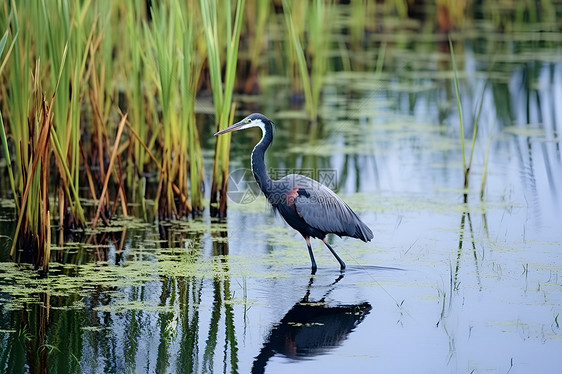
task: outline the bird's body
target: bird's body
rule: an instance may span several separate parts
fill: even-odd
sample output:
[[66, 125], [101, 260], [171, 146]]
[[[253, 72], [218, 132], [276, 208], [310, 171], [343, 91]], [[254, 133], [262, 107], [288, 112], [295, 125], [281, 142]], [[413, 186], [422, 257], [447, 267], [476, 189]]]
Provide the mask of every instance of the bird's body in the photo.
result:
[[310, 237], [318, 238], [322, 240], [339, 262], [342, 270], [345, 268], [345, 264], [327, 242], [325, 237], [329, 232], [341, 236], [347, 236], [360, 239], [366, 242], [373, 238], [373, 234], [369, 228], [344, 201], [326, 186], [310, 178], [297, 174], [290, 174], [278, 180], [271, 179], [267, 173], [264, 157], [266, 151], [273, 139], [273, 123], [262, 114], [254, 113], [243, 120], [214, 135], [218, 135], [232, 131], [240, 130], [252, 127], [260, 127], [262, 131], [262, 138], [255, 147], [252, 153], [251, 160], [253, 174], [260, 188], [273, 207], [291, 227], [300, 232], [306, 240], [312, 264], [312, 270], [316, 271], [316, 265], [310, 244]]
[[298, 231], [305, 237], [324, 239], [327, 233], [333, 233], [340, 236], [347, 236], [367, 241], [373, 237], [370, 230], [344, 201], [327, 187], [312, 179], [298, 174], [290, 174], [272, 183], [274, 188], [268, 193], [264, 193], [276, 211], [278, 211], [291, 227]]

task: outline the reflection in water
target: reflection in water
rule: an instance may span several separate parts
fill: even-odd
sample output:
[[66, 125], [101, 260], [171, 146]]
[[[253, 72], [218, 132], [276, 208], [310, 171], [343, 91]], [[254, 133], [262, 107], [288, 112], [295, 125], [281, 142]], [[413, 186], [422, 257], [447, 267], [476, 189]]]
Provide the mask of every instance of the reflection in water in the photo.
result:
[[[311, 277], [306, 294], [301, 301], [294, 305], [271, 331], [259, 354], [255, 359], [252, 370], [253, 373], [263, 373], [269, 359], [279, 353], [294, 360], [323, 354], [332, 348], [342, 344], [350, 332], [362, 321], [372, 308], [368, 301], [360, 304], [330, 306], [325, 301], [326, 296], [332, 291], [333, 287], [318, 301], [309, 300], [310, 292], [314, 277]], [[343, 278], [343, 273], [332, 283], [332, 287]]]

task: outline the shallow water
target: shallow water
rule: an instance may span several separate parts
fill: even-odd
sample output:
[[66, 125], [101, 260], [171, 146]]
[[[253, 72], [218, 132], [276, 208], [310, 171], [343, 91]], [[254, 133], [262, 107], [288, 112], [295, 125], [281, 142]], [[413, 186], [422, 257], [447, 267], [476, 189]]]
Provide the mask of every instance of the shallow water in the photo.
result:
[[[495, 68], [488, 72], [492, 46], [476, 37], [463, 44], [461, 87], [469, 156], [472, 117], [485, 87], [479, 133], [468, 190], [464, 190], [456, 103], [442, 40], [404, 31], [388, 38], [384, 73], [334, 73], [326, 78], [321, 111], [324, 118], [312, 131], [301, 115], [266, 100], [263, 110], [278, 125], [276, 140], [266, 157], [272, 173], [305, 172], [331, 185], [355, 209], [376, 235], [370, 243], [336, 237], [328, 239], [348, 266], [344, 273], [319, 240], [312, 241], [320, 270], [311, 276], [304, 240], [269, 210], [263, 197], [252, 194], [250, 174], [237, 172], [226, 223], [212, 223], [208, 217], [158, 226], [133, 219], [119, 219], [108, 232], [85, 235], [87, 243], [71, 243], [57, 250], [48, 277], [8, 262], [0, 262], [0, 369], [8, 372], [33, 371], [45, 364], [53, 372], [261, 372], [275, 373], [328, 372], [463, 372], [556, 373], [561, 366], [562, 256], [560, 222], [562, 207], [562, 159], [560, 151], [562, 80], [559, 37], [551, 44], [527, 41], [542, 37], [535, 32], [516, 34], [521, 42], [507, 41], [513, 47], [509, 54], [499, 47]], [[232, 136], [232, 171], [248, 168], [251, 148], [260, 137], [257, 129]], [[488, 174], [482, 200], [479, 193], [484, 168]], [[3, 222], [11, 222], [10, 208], [3, 208]], [[6, 223], [1, 234], [6, 236], [13, 229]], [[504, 42], [499, 34], [488, 39]]]

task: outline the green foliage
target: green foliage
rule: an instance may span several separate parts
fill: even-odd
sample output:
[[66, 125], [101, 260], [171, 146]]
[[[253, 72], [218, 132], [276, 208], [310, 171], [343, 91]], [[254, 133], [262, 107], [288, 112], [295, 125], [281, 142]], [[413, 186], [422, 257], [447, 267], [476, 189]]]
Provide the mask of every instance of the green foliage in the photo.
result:
[[[14, 197], [15, 206], [17, 211], [19, 211], [19, 202], [17, 196], [14, 177], [13, 174], [10, 153], [8, 147], [1, 107], [0, 110], [0, 139], [2, 143], [2, 146], [7, 164], [11, 190]], [[8, 36], [8, 30], [4, 35], [0, 41], [0, 66], [4, 66], [4, 62], [1, 58]], [[0, 76], [2, 71], [0, 67]], [[7, 55], [6, 58], [7, 61]]]
[[[212, 88], [215, 117], [218, 131], [228, 126], [232, 121], [233, 112], [231, 107], [235, 78], [239, 44], [245, 0], [237, 0], [233, 26], [231, 0], [214, 0], [210, 1], [200, 0], [199, 3], [206, 44], [210, 77]], [[229, 155], [230, 133], [218, 138], [216, 143], [211, 192], [212, 215], [226, 217], [226, 195]], [[224, 63], [225, 69], [224, 80], [220, 70]], [[221, 44], [222, 39], [226, 41], [226, 45]], [[220, 58], [225, 55], [224, 60]], [[220, 15], [225, 15], [224, 19]]]
[[[289, 34], [289, 43], [291, 44], [298, 69], [305, 98], [305, 103], [307, 115], [310, 120], [316, 120], [318, 116], [318, 109], [320, 101], [320, 95], [323, 85], [323, 78], [328, 70], [328, 54], [330, 50], [331, 38], [335, 16], [334, 11], [335, 6], [331, 1], [321, 0], [315, 0], [311, 2], [294, 2], [290, 0], [283, 0], [283, 5], [286, 27]], [[300, 25], [295, 22], [295, 17], [299, 17]], [[302, 44], [301, 40], [306, 40], [306, 44]]]
[[[156, 206], [161, 217], [181, 216], [192, 211], [199, 212], [203, 209], [201, 191], [200, 187], [203, 179], [203, 166], [198, 133], [195, 122], [195, 97], [200, 74], [203, 64], [198, 47], [198, 36], [195, 30], [196, 25], [194, 7], [190, 8], [185, 3], [175, 0], [169, 4], [161, 3], [151, 8], [152, 24], [144, 23], [144, 34], [154, 58], [148, 65], [149, 69], [155, 73], [162, 113], [163, 141], [161, 187]], [[178, 194], [183, 206], [176, 206], [173, 199]], [[185, 198], [191, 194], [191, 203]], [[190, 180], [189, 187], [186, 180]]]

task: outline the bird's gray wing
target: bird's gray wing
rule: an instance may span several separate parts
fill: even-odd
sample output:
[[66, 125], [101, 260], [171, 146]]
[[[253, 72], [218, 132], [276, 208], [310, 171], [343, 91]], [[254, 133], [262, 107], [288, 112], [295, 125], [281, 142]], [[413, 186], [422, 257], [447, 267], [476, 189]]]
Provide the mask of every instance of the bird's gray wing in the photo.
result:
[[316, 181], [303, 176], [294, 174], [286, 177], [292, 177], [294, 180], [289, 199], [293, 199], [294, 206], [297, 212], [307, 224], [323, 232], [354, 237], [367, 241], [371, 240], [373, 236], [372, 232], [343, 200], [327, 187]]

